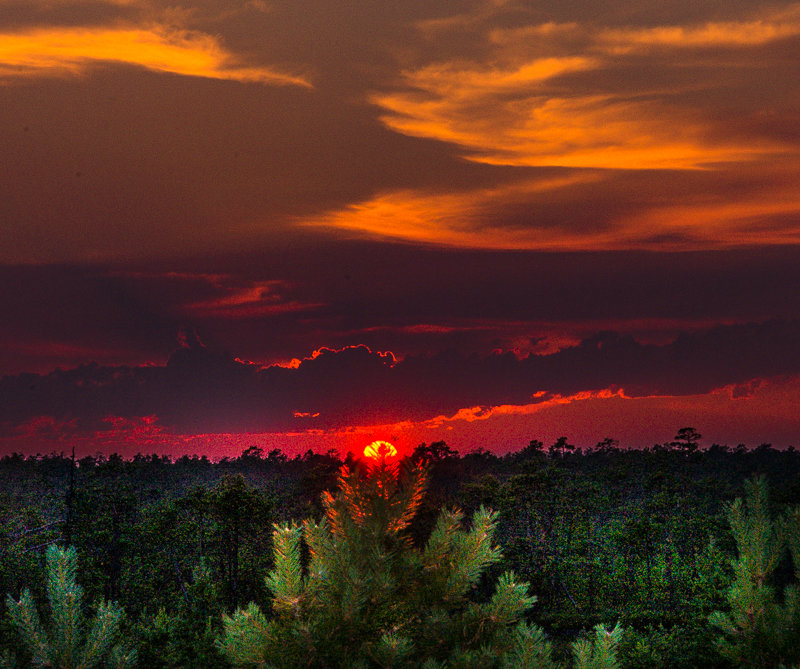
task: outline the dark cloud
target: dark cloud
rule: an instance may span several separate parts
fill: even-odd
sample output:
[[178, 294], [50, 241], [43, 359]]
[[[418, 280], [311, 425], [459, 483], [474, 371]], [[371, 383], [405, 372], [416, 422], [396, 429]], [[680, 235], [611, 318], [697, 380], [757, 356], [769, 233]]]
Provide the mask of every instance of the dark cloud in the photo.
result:
[[339, 208], [389, 187], [460, 188], [501, 181], [511, 168], [498, 170], [453, 159], [451, 147], [397, 135], [379, 125], [367, 108], [345, 105], [318, 92], [296, 87], [264, 87], [231, 82], [161, 75], [119, 66], [110, 72], [99, 72], [89, 79], [48, 82], [45, 106], [40, 84], [0, 87], [0, 123], [6, 136], [5, 153], [12, 169], [0, 187], [6, 223], [0, 233], [3, 260], [14, 262], [44, 262], [177, 257], [271, 242], [274, 238], [290, 235], [297, 218]]
[[82, 26], [99, 26], [121, 21], [130, 21], [140, 17], [140, 9], [133, 5], [108, 2], [99, 2], [95, 0], [54, 2], [43, 3], [27, 0], [6, 0], [0, 6], [0, 29], [21, 30], [28, 28], [38, 28], [42, 26], [64, 26], [69, 27]]
[[0, 266], [0, 283], [4, 288], [0, 293], [0, 369], [3, 373], [22, 371], [49, 371], [58, 366], [73, 366], [79, 361], [93, 360], [98, 362], [139, 364], [151, 360], [163, 360], [168, 354], [181, 321], [172, 316], [160, 303], [141, 298], [127, 288], [123, 281], [101, 267], [48, 265], [44, 266]]
[[793, 248], [680, 253], [558, 253], [465, 251], [313, 238], [277, 244], [258, 253], [190, 259], [138, 266], [0, 266], [0, 281], [10, 289], [0, 292], [0, 311], [3, 315], [1, 372], [47, 372], [58, 365], [70, 367], [85, 361], [135, 364], [165, 360], [180, 327], [194, 327], [209, 346], [229, 350], [244, 358], [262, 363], [301, 358], [320, 348], [365, 344], [374, 350], [392, 350], [399, 356], [448, 349], [485, 355], [494, 348], [531, 350], [531, 340], [566, 336], [574, 342], [601, 328], [624, 331], [644, 341], [667, 341], [685, 329], [707, 328], [710, 324], [799, 318], [796, 295], [800, 292], [800, 250]]
[[16, 427], [44, 415], [90, 428], [109, 416], [155, 416], [161, 424], [177, 432], [287, 431], [312, 428], [325, 429], [425, 419], [454, 414], [461, 408], [532, 403], [534, 393], [545, 393], [538, 399], [612, 388], [633, 396], [702, 394], [732, 384], [736, 397], [756, 387], [759, 379], [800, 373], [800, 321], [770, 321], [713, 328], [680, 336], [668, 345], [643, 345], [631, 337], [609, 332], [601, 333], [552, 355], [529, 355], [521, 359], [509, 353], [486, 356], [464, 355], [453, 351], [427, 356], [409, 356], [400, 361], [362, 346], [338, 350], [324, 349], [294, 368], [257, 366], [240, 362], [225, 353], [206, 348], [196, 339], [187, 341], [163, 366], [135, 367], [106, 367], [93, 364], [45, 375], [24, 374], [4, 378], [0, 384], [0, 419], [10, 435]]

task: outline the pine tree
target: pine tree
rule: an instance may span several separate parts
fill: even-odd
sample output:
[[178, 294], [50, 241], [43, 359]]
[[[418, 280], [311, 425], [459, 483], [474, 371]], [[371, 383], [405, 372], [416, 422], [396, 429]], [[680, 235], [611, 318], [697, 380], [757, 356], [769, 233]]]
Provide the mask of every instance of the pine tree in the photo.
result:
[[[710, 620], [723, 634], [718, 643], [720, 652], [739, 666], [769, 668], [800, 663], [800, 598], [798, 588], [800, 577], [800, 507], [794, 509], [776, 522], [771, 517], [768, 505], [768, 488], [764, 476], [745, 482], [747, 500], [738, 499], [729, 507], [728, 518], [739, 556], [731, 562], [734, 572], [734, 581], [727, 593], [730, 612], [714, 612]], [[784, 589], [780, 598], [773, 584], [775, 571], [789, 546], [794, 564], [794, 581]]]
[[[31, 657], [31, 666], [58, 669], [86, 669], [105, 668], [124, 669], [135, 665], [135, 651], [128, 651], [115, 642], [123, 614], [123, 609], [113, 602], [100, 602], [93, 621], [86, 621], [82, 609], [83, 590], [76, 582], [77, 560], [74, 548], [63, 549], [51, 544], [47, 552], [47, 595], [50, 611], [49, 630], [42, 623], [29, 589], [24, 590], [19, 601], [15, 601], [11, 596], [7, 596], [7, 604], [11, 619]], [[7, 666], [14, 666], [10, 655], [3, 658]]]
[[[424, 548], [413, 547], [408, 527], [422, 500], [426, 484], [425, 470], [420, 466], [403, 469], [381, 457], [373, 466], [341, 469], [338, 494], [323, 494], [325, 517], [320, 523], [308, 520], [301, 525], [275, 525], [273, 548], [275, 565], [266, 582], [273, 595], [272, 616], [269, 620], [255, 603], [224, 618], [225, 629], [218, 646], [233, 665], [280, 669], [309, 668], [401, 668], [520, 669], [524, 667], [554, 667], [549, 644], [540, 629], [521, 621], [524, 614], [536, 599], [528, 595], [528, 586], [509, 571], [500, 576], [491, 599], [481, 602], [474, 594], [487, 569], [498, 562], [501, 553], [492, 541], [497, 516], [483, 507], [474, 514], [470, 529], [463, 529], [464, 515], [456, 510], [442, 512]], [[615, 665], [589, 664], [585, 666], [611, 668]]]
[[139, 640], [138, 649], [139, 665], [151, 669], [193, 668], [204, 669], [222, 669], [230, 666], [218, 652], [215, 642], [221, 626], [219, 611], [223, 609], [224, 587], [213, 581], [211, 571], [205, 560], [201, 559], [200, 563], [193, 569], [192, 580], [185, 585], [185, 598], [179, 599], [175, 610], [167, 611], [163, 606], [154, 614], [145, 614], [137, 621], [135, 629]]
[[598, 625], [594, 628], [595, 636], [593, 641], [586, 639], [579, 640], [572, 644], [572, 653], [575, 660], [575, 669], [621, 669], [616, 657], [617, 648], [622, 635], [622, 628], [618, 625], [611, 631], [606, 630], [604, 626]]

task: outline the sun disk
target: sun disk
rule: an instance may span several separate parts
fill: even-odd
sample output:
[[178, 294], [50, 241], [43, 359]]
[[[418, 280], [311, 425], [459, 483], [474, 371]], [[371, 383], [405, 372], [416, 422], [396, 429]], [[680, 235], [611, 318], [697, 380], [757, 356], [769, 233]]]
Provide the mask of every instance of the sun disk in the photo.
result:
[[397, 454], [397, 449], [391, 443], [384, 441], [374, 441], [364, 448], [364, 457], [376, 459], [381, 459], [391, 457], [395, 457]]

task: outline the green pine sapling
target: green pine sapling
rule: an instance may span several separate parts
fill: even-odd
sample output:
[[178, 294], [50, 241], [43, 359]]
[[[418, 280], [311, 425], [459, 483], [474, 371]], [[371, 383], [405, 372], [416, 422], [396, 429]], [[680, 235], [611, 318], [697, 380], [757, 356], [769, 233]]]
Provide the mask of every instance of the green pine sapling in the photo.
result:
[[[768, 489], [764, 476], [749, 480], [745, 484], [747, 500], [738, 499], [729, 507], [728, 518], [739, 556], [731, 562], [734, 572], [734, 581], [727, 593], [730, 612], [714, 612], [709, 620], [724, 634], [718, 642], [720, 653], [737, 665], [763, 669], [789, 665], [800, 665], [800, 597], [798, 591], [800, 576], [800, 507], [793, 509], [777, 521], [772, 520], [768, 506]], [[787, 546], [792, 554], [794, 569], [794, 581], [778, 594], [773, 583], [775, 570], [784, 557]]]
[[[47, 552], [47, 595], [50, 611], [48, 628], [42, 624], [30, 591], [24, 590], [18, 602], [8, 595], [7, 604], [11, 619], [31, 657], [31, 666], [58, 669], [125, 669], [135, 665], [136, 651], [128, 651], [116, 642], [123, 611], [115, 602], [100, 602], [94, 620], [86, 621], [82, 608], [83, 590], [76, 582], [77, 559], [74, 548], [63, 549], [51, 544]], [[8, 654], [0, 659], [0, 667], [14, 667], [14, 659]]]
[[[464, 515], [458, 511], [442, 512], [424, 548], [414, 547], [408, 528], [421, 502], [426, 485], [426, 470], [419, 465], [404, 469], [380, 456], [373, 465], [342, 469], [337, 494], [324, 493], [325, 518], [318, 523], [308, 519], [300, 525], [274, 526], [274, 568], [266, 580], [273, 597], [271, 618], [266, 617], [255, 603], [224, 618], [224, 633], [217, 644], [232, 665], [277, 669], [308, 667], [462, 669], [521, 669], [525, 667], [557, 667], [551, 658], [550, 646], [540, 629], [523, 621], [523, 615], [536, 600], [511, 571], [500, 575], [490, 601], [480, 602], [472, 594], [488, 568], [500, 560], [500, 551], [492, 541], [497, 515], [481, 507], [474, 515], [470, 529], [463, 529]], [[621, 632], [615, 629], [601, 647], [580, 650], [580, 669], [612, 669], [618, 665], [608, 662]]]

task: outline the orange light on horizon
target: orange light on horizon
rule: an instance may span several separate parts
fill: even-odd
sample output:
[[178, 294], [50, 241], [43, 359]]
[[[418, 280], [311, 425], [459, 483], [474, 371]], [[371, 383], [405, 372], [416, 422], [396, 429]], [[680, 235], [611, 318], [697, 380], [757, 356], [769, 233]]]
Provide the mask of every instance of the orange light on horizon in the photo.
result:
[[364, 450], [364, 457], [375, 459], [384, 459], [397, 456], [397, 450], [394, 445], [389, 442], [377, 440], [366, 446]]

